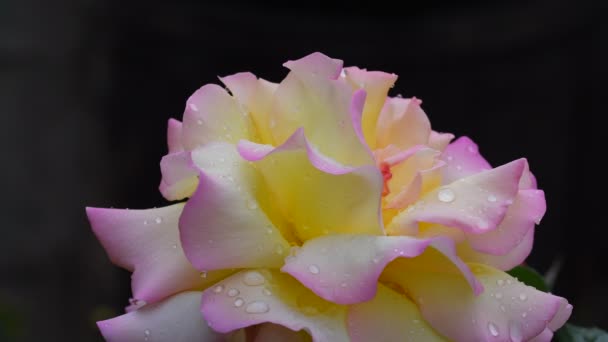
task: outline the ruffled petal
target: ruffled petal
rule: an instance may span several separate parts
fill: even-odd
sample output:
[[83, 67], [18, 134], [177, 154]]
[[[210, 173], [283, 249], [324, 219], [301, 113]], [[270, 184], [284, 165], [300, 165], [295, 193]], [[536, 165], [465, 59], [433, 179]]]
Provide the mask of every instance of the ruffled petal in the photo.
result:
[[459, 275], [427, 271], [407, 259], [399, 259], [399, 264], [395, 263], [388, 267], [386, 277], [399, 284], [416, 302], [427, 322], [441, 334], [454, 341], [526, 341], [540, 334], [547, 328], [553, 331], [561, 326], [569, 316], [572, 308], [565, 299], [539, 291], [520, 282], [516, 279], [503, 272], [481, 264], [472, 264], [470, 268], [485, 288], [484, 292], [477, 296], [472, 293], [466, 281]]
[[181, 139], [182, 133], [182, 123], [178, 120], [172, 118], [168, 120], [167, 137], [167, 142], [169, 154], [183, 151], [183, 147]]
[[256, 168], [261, 172], [272, 193], [276, 196], [276, 200], [289, 220], [301, 242], [325, 234], [337, 233], [384, 234], [380, 214], [380, 201], [383, 183], [381, 174], [374, 165], [364, 166], [355, 168], [342, 165], [317, 151], [304, 136], [303, 130], [299, 129], [282, 145], [276, 148], [245, 141], [240, 142], [238, 148], [244, 158], [255, 163]]
[[302, 331], [297, 332], [284, 327], [280, 325], [267, 323], [260, 325], [255, 338], [255, 342], [271, 342], [275, 341], [306, 342], [311, 341], [310, 337], [306, 332]]
[[482, 263], [504, 271], [510, 270], [510, 269], [523, 263], [530, 253], [532, 249], [534, 240], [534, 229], [530, 229], [526, 235], [520, 240], [518, 244], [505, 254], [501, 255], [493, 255], [479, 252], [471, 248], [468, 242], [464, 242], [457, 245], [457, 249], [459, 257], [466, 262]]
[[343, 235], [332, 235], [317, 238], [306, 242], [295, 254], [286, 259], [282, 271], [290, 274], [322, 298], [340, 304], [350, 304], [362, 302], [372, 299], [376, 293], [377, 283], [379, 277], [386, 265], [397, 258], [414, 258], [420, 255], [430, 246], [437, 250], [447, 258], [446, 263], [452, 263], [469, 281], [475, 292], [479, 293], [481, 289], [468, 268], [456, 255], [454, 245], [449, 238], [424, 239], [396, 236]]
[[269, 116], [272, 106], [273, 95], [279, 85], [259, 78], [251, 73], [246, 72], [244, 73], [239, 73], [221, 78], [221, 81], [229, 88], [233, 95], [248, 111], [252, 118], [258, 133], [261, 143], [270, 144], [275, 144], [271, 131]]
[[346, 312], [346, 307], [327, 302], [317, 296], [288, 275], [276, 271], [266, 270], [251, 270], [241, 272], [222, 281], [214, 287], [207, 290], [203, 293], [202, 312], [210, 327], [219, 332], [228, 332], [233, 330], [267, 322], [281, 325], [294, 331], [304, 330], [310, 334], [316, 342], [332, 342], [349, 341], [348, 335], [345, 324]]
[[390, 234], [399, 234], [416, 235], [418, 228], [418, 222], [438, 223], [450, 227], [457, 227], [468, 233], [478, 234], [496, 229], [504, 217], [509, 205], [513, 203], [518, 190], [518, 184], [525, 165], [525, 159], [520, 159], [505, 165], [458, 180], [444, 187], [438, 188], [428, 193], [415, 204], [400, 213], [392, 220], [387, 229]]
[[198, 174], [196, 170], [192, 165], [191, 159], [189, 151], [182, 151], [165, 155], [161, 160], [160, 165], [162, 177], [159, 187], [160, 192], [166, 199], [171, 201], [184, 199], [191, 196], [198, 184]]
[[369, 71], [355, 67], [344, 68], [344, 79], [355, 89], [365, 89], [367, 96], [362, 117], [362, 131], [368, 146], [373, 149], [376, 143], [376, 127], [377, 121], [389, 91], [394, 85], [397, 79], [397, 75], [378, 71]]
[[223, 271], [202, 274], [191, 265], [186, 258], [181, 246], [177, 223], [184, 204], [176, 204], [170, 206], [156, 209], [140, 210], [131, 210], [92, 208], [87, 208], [87, 214], [93, 230], [95, 234], [107, 252], [113, 263], [133, 272], [132, 279], [132, 288], [134, 298], [150, 303], [155, 302], [177, 292], [192, 289], [201, 289], [230, 273]]
[[403, 150], [407, 149], [416, 145], [424, 145], [428, 143], [429, 138], [431, 131], [430, 121], [420, 106], [421, 101], [415, 98], [408, 99], [400, 98], [388, 98], [385, 103], [379, 116], [376, 128], [376, 147], [381, 148], [392, 144]]
[[270, 127], [276, 144], [282, 144], [298, 129], [302, 127], [311, 143], [323, 154], [345, 165], [357, 166], [373, 164], [373, 159], [367, 148], [361, 141], [355, 129], [352, 121], [351, 104], [353, 93], [351, 87], [344, 82], [337, 79], [342, 67], [342, 61], [334, 60], [320, 53], [314, 53], [299, 60], [287, 62], [285, 66], [291, 70], [287, 77], [281, 82], [275, 93], [273, 106], [270, 116]]
[[190, 150], [210, 142], [227, 142], [235, 144], [241, 139], [251, 139], [254, 131], [249, 117], [245, 111], [241, 108], [240, 104], [221, 87], [213, 84], [209, 84], [200, 88], [188, 99], [183, 118], [182, 137], [182, 142], [185, 149]]
[[509, 207], [505, 217], [496, 230], [481, 234], [467, 234], [467, 239], [472, 248], [476, 251], [493, 255], [504, 255], [508, 253], [516, 246], [520, 244], [529, 231], [534, 229], [535, 224], [543, 217], [546, 210], [546, 202], [543, 190], [530, 190], [520, 190], [514, 201]]
[[200, 314], [201, 292], [183, 292], [157, 303], [146, 306], [138, 310], [107, 320], [98, 322], [97, 324], [104, 338], [108, 342], [164, 341], [169, 342], [182, 342], [199, 341], [220, 342], [229, 341], [229, 335], [217, 333], [210, 329]]
[[367, 342], [371, 341], [380, 342], [409, 341], [423, 341], [428, 342], [439, 341], [446, 341], [425, 322], [415, 304], [406, 297], [380, 284], [374, 298], [369, 301], [349, 306], [347, 317], [347, 325], [352, 342]]
[[479, 173], [492, 168], [488, 162], [480, 155], [478, 147], [469, 137], [461, 137], [446, 147], [441, 158], [448, 164], [443, 170], [443, 184], [448, 184], [465, 177]]
[[193, 151], [192, 156], [193, 161], [200, 170], [200, 182], [196, 191], [186, 204], [179, 223], [181, 240], [187, 257], [198, 270], [214, 270], [228, 268], [268, 267], [280, 267], [289, 244], [268, 215], [267, 202], [261, 197], [268, 192], [264, 187], [263, 181], [255, 169], [239, 156], [234, 145], [223, 143], [208, 144]]

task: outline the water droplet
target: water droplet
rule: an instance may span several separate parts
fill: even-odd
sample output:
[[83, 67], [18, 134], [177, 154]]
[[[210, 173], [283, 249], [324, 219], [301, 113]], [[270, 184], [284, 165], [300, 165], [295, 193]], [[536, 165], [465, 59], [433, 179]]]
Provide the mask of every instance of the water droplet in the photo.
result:
[[522, 292], [519, 296], [519, 299], [522, 301], [526, 301], [527, 299], [527, 295], [523, 293]]
[[267, 296], [271, 296], [272, 294], [272, 293], [269, 289], [265, 288], [262, 291], [263, 294]]
[[372, 260], [374, 264], [375, 264], [379, 263], [380, 259], [378, 257], [374, 257]]
[[238, 299], [237, 297], [233, 303], [234, 306], [236, 307], [240, 307], [244, 304], [244, 300], [243, 299], [239, 297]]
[[513, 200], [509, 199], [505, 201], [505, 204], [510, 205], [514, 204], [513, 203]]
[[232, 288], [227, 291], [227, 295], [230, 297], [234, 297], [238, 295], [240, 293], [238, 289], [234, 288]]
[[499, 292], [495, 294], [496, 299], [501, 299], [503, 297], [502, 293]]
[[504, 286], [504, 280], [500, 279], [496, 281], [497, 285], [502, 286]]
[[499, 335], [499, 333], [498, 329], [494, 323], [493, 322], [489, 322], [488, 325], [488, 331], [489, 331], [491, 335], [495, 337]]
[[489, 226], [488, 222], [484, 221], [480, 221], [478, 224], [478, 229], [485, 230], [489, 228]]
[[506, 312], [505, 306], [504, 305], [500, 305], [499, 307], [502, 312]]
[[508, 279], [506, 280], [508, 281], [506, 281], [508, 285], [511, 285], [512, 284], [512, 280]]
[[442, 202], [447, 203], [451, 202], [455, 199], [455, 195], [454, 191], [449, 188], [443, 188], [437, 193], [438, 199]]
[[201, 273], [200, 271], [200, 277], [204, 279], [205, 278], [207, 278], [207, 273], [206, 271], [202, 271]]
[[248, 313], [253, 314], [259, 314], [269, 312], [270, 308], [267, 303], [266, 303], [262, 301], [254, 301], [250, 303], [246, 307], [245, 311]]
[[254, 200], [250, 199], [247, 202], [247, 206], [250, 210], [254, 210], [258, 207], [256, 202]]
[[478, 151], [477, 147], [473, 145], [469, 145], [467, 148], [467, 150], [471, 153], [477, 153]]
[[285, 252], [284, 251], [283, 247], [279, 244], [278, 243], [275, 247], [275, 253], [279, 255], [281, 255]]
[[308, 267], [309, 272], [313, 274], [319, 274], [320, 270], [318, 266], [313, 264]]
[[161, 217], [157, 217], [156, 219], [155, 217], [155, 222], [158, 224], [162, 223], [162, 221], [163, 221]]
[[447, 159], [448, 161], [452, 161], [453, 160], [453, 156], [449, 155], [448, 154]]
[[340, 287], [345, 288], [349, 285], [345, 282], [342, 282], [340, 285]]
[[223, 285], [219, 285], [215, 287], [213, 291], [216, 293], [219, 293], [223, 291], [224, 290], [224, 286]]
[[177, 249], [177, 244], [173, 244], [172, 247], [173, 249]]
[[198, 125], [202, 125], [203, 123], [204, 122], [200, 119], [196, 119], [198, 120], [196, 121]]
[[511, 322], [509, 325], [509, 334], [512, 342], [519, 342], [523, 341], [523, 336], [521, 327], [519, 323], [515, 322]]
[[462, 166], [461, 165], [457, 165], [456, 168], [458, 171], [462, 170]]
[[420, 323], [420, 320], [416, 319], [415, 320], [414, 318], [413, 323], [418, 324]]
[[496, 196], [492, 195], [489, 195], [487, 198], [488, 201], [491, 202], [496, 202], [497, 200]]
[[149, 329], [145, 329], [144, 332], [144, 340], [146, 340], [147, 341], [151, 334], [150, 330]]
[[143, 224], [146, 225], [148, 225], [148, 221], [146, 220], [144, 220]]
[[344, 69], [342, 69], [340, 75], [340, 76], [344, 78], [345, 76], [346, 78], [346, 70]]
[[256, 286], [264, 284], [265, 280], [265, 278], [259, 272], [255, 271], [249, 271], [244, 275], [243, 280], [244, 283], [249, 286]]
[[528, 312], [524, 312], [521, 314], [522, 318], [526, 318], [528, 314], [526, 313]]
[[193, 103], [191, 103], [188, 105], [191, 110], [195, 112], [198, 112], [198, 107]]
[[276, 125], [276, 121], [275, 119], [271, 119], [270, 122], [270, 128], [274, 128]]

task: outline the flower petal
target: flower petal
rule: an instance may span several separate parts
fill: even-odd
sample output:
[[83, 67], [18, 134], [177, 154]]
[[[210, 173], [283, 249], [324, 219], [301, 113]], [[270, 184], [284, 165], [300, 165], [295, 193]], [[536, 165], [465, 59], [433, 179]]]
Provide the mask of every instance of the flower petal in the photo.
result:
[[346, 308], [323, 300], [315, 295], [289, 276], [276, 271], [266, 270], [252, 270], [238, 273], [220, 282], [216, 287], [208, 289], [203, 293], [202, 312], [210, 327], [219, 332], [229, 332], [233, 330], [267, 322], [281, 325], [294, 331], [304, 330], [308, 332], [316, 342], [332, 342], [349, 341], [348, 335], [345, 324]]
[[264, 187], [263, 180], [255, 169], [239, 156], [234, 145], [223, 143], [216, 143], [203, 146], [192, 152], [192, 159], [200, 171], [198, 188], [185, 206], [179, 222], [181, 240], [187, 257], [198, 270], [213, 270], [227, 268], [268, 267], [280, 267], [283, 262], [283, 252], [288, 250], [289, 245], [279, 230], [267, 215], [272, 210], [267, 210], [269, 201], [262, 198], [268, 191]]
[[387, 270], [385, 277], [394, 281], [414, 298], [424, 317], [437, 331], [454, 341], [526, 341], [540, 334], [547, 328], [554, 331], [565, 322], [572, 308], [565, 299], [539, 291], [522, 283], [505, 273], [482, 264], [471, 264], [472, 271], [486, 289], [478, 296], [473, 295], [466, 281], [461, 276], [457, 275], [427, 271], [407, 259], [400, 259], [398, 264], [392, 264]]
[[211, 272], [202, 276], [188, 261], [184, 255], [180, 242], [177, 222], [184, 204], [176, 204], [170, 206], [156, 209], [140, 210], [131, 210], [92, 208], [87, 208], [87, 214], [95, 234], [107, 252], [113, 263], [133, 272], [132, 279], [132, 286], [134, 298], [150, 303], [155, 302], [177, 292], [190, 289], [202, 288], [227, 275], [227, 272]]
[[402, 236], [339, 235], [330, 235], [307, 241], [293, 256], [288, 257], [281, 271], [288, 273], [297, 279], [303, 284], [324, 299], [340, 304], [350, 304], [362, 302], [372, 299], [376, 292], [378, 279], [385, 266], [397, 258], [414, 258], [422, 254], [429, 245], [441, 253], [456, 267], [459, 272], [469, 279], [471, 287], [478, 293], [481, 289], [468, 268], [456, 255], [454, 245], [449, 238], [421, 239]]
[[297, 236], [303, 241], [325, 234], [339, 233], [384, 234], [380, 216], [380, 202], [382, 187], [382, 176], [375, 166], [371, 165], [354, 168], [345, 166], [323, 155], [312, 146], [304, 136], [303, 130], [299, 129], [282, 145], [276, 148], [245, 141], [239, 143], [239, 151], [244, 158], [255, 163], [256, 168], [261, 172], [285, 215], [289, 217]]
[[168, 119], [167, 138], [167, 142], [169, 154], [183, 151], [183, 147], [181, 139], [182, 133], [182, 123], [179, 121], [172, 118]]
[[274, 144], [274, 140], [271, 133], [269, 115], [272, 105], [273, 95], [279, 85], [259, 78], [250, 73], [239, 73], [221, 78], [221, 81], [229, 88], [233, 95], [240, 103], [246, 107], [252, 118], [262, 143], [270, 144]]
[[391, 222], [388, 227], [388, 233], [393, 234], [401, 234], [416, 235], [418, 227], [418, 222], [425, 222], [436, 223], [451, 227], [457, 227], [468, 233], [481, 233], [494, 230], [502, 220], [509, 206], [517, 194], [518, 184], [525, 165], [525, 159], [520, 159], [505, 165], [458, 180], [444, 187], [438, 188], [428, 193], [415, 204], [398, 214]]
[[183, 118], [182, 137], [182, 142], [185, 149], [190, 150], [210, 142], [224, 142], [235, 143], [242, 139], [248, 139], [252, 137], [253, 129], [250, 119], [247, 114], [241, 107], [238, 102], [221, 87], [214, 84], [209, 84], [200, 88], [188, 99]]
[[446, 341], [425, 322], [415, 304], [406, 297], [380, 284], [374, 298], [369, 301], [348, 306], [347, 323], [350, 337], [352, 342], [366, 342], [371, 341], [382, 342], [407, 341], [423, 341], [427, 342], [440, 341]]
[[478, 146], [469, 137], [461, 137], [446, 147], [441, 158], [448, 164], [443, 170], [443, 184], [448, 184], [460, 179], [492, 168], [488, 162], [479, 154]]
[[530, 340], [529, 342], [551, 342], [554, 334], [553, 333], [551, 330], [547, 329], [545, 329], [542, 333], [535, 337]]
[[342, 62], [328, 57], [319, 53], [315, 53], [296, 61], [291, 61], [284, 64], [292, 71], [288, 75], [280, 84], [275, 93], [273, 106], [270, 116], [270, 126], [276, 144], [283, 144], [298, 128], [304, 128], [310, 142], [323, 154], [345, 165], [358, 166], [368, 164], [373, 164], [373, 159], [366, 146], [361, 142], [352, 122], [351, 105], [353, 94], [351, 87], [343, 81], [336, 80], [341, 70]]
[[444, 151], [445, 149], [454, 138], [455, 137], [453, 134], [449, 133], [440, 133], [432, 130], [429, 137], [428, 146], [436, 150], [440, 151]]
[[161, 160], [160, 165], [162, 177], [159, 189], [162, 194], [166, 199], [171, 201], [184, 199], [191, 196], [198, 184], [198, 175], [195, 168], [192, 165], [189, 151], [182, 151], [165, 155]]
[[415, 98], [408, 99], [400, 98], [388, 98], [385, 103], [379, 116], [376, 128], [376, 147], [381, 148], [392, 144], [403, 150], [407, 149], [416, 145], [427, 144], [431, 131], [430, 123], [426, 115], [420, 106], [421, 101]]
[[467, 234], [467, 239], [473, 249], [479, 252], [495, 255], [504, 255], [510, 252], [515, 246], [519, 245], [522, 240], [535, 225], [543, 216], [546, 210], [546, 202], [543, 190], [531, 190], [520, 190], [515, 198], [514, 202], [510, 205], [504, 219], [499, 225], [497, 229], [483, 234]]
[[289, 341], [292, 342], [307, 342], [311, 340], [310, 336], [306, 332], [302, 331], [293, 331], [280, 325], [266, 323], [260, 325], [255, 338], [255, 342]]
[[362, 131], [368, 146], [374, 149], [376, 142], [376, 127], [377, 121], [387, 96], [388, 92], [394, 85], [397, 79], [397, 75], [376, 71], [369, 71], [355, 67], [349, 67], [344, 69], [345, 79], [354, 89], [364, 89], [367, 93], [367, 97], [363, 111], [362, 120]]
[[534, 238], [534, 229], [530, 229], [524, 237], [520, 240], [518, 244], [505, 254], [501, 255], [493, 255], [479, 252], [471, 248], [468, 242], [464, 242], [457, 245], [458, 254], [461, 259], [467, 262], [472, 262], [485, 264], [501, 270], [506, 271], [524, 262], [532, 250]]
[[148, 305], [138, 310], [107, 320], [98, 322], [97, 324], [105, 340], [111, 342], [159, 341], [174, 342], [206, 341], [213, 342], [226, 341], [227, 335], [217, 333], [210, 329], [200, 314], [201, 292], [183, 292], [155, 304]]

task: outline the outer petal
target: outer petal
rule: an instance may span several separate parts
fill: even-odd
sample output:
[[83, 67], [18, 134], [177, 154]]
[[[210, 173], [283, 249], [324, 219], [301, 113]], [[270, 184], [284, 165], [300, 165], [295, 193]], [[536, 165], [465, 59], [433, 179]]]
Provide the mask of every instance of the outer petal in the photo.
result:
[[530, 229], [524, 237], [519, 241], [520, 242], [504, 255], [494, 255], [482, 253], [472, 249], [469, 244], [465, 242], [457, 245], [458, 254], [464, 261], [485, 264], [501, 270], [506, 271], [524, 262], [532, 250], [534, 238], [534, 229]]
[[448, 165], [443, 169], [443, 184], [448, 184], [465, 177], [487, 170], [491, 169], [490, 165], [479, 153], [478, 147], [472, 140], [467, 137], [462, 137], [448, 145], [443, 153], [442, 158]]
[[372, 299], [376, 292], [378, 278], [387, 264], [399, 257], [408, 258], [414, 258], [422, 254], [429, 245], [444, 255], [447, 259], [445, 263], [452, 263], [455, 269], [467, 278], [475, 292], [479, 293], [482, 289], [476, 281], [468, 268], [456, 255], [455, 249], [451, 240], [447, 238], [425, 239], [419, 239], [408, 237], [396, 237], [360, 235], [333, 235], [321, 237], [308, 241], [296, 252], [295, 256], [288, 257], [282, 271], [290, 274], [322, 298], [340, 304], [350, 304], [363, 302]]
[[316, 342], [332, 342], [349, 341], [345, 323], [346, 308], [320, 299], [311, 292], [289, 276], [275, 271], [263, 270], [241, 272], [220, 282], [216, 287], [208, 289], [203, 293], [202, 308], [203, 315], [213, 329], [219, 332], [228, 332], [237, 329], [268, 322], [284, 326], [294, 331], [304, 330], [308, 332]]
[[421, 101], [415, 98], [410, 99], [396, 98], [388, 98], [378, 119], [376, 130], [376, 147], [384, 147], [392, 144], [404, 150], [417, 145], [423, 145], [427, 144], [431, 132], [430, 123], [427, 116], [420, 107]]
[[[454, 341], [526, 341], [540, 334], [546, 329], [555, 330], [564, 323], [571, 311], [571, 307], [564, 298], [541, 292], [518, 281], [507, 274], [487, 266], [478, 264], [470, 265], [473, 272], [483, 284], [485, 291], [477, 297], [472, 294], [467, 283], [462, 277], [425, 271], [406, 259], [401, 259], [399, 265], [395, 264], [393, 269], [387, 269], [387, 277], [401, 285], [405, 291], [415, 298], [424, 318], [440, 333]], [[416, 268], [416, 272], [405, 272], [412, 267]]]
[[263, 175], [271, 191], [285, 214], [293, 225], [298, 236], [303, 241], [324, 234], [339, 233], [384, 234], [380, 217], [380, 202], [382, 187], [382, 177], [376, 167], [372, 165], [355, 168], [344, 166], [320, 153], [311, 146], [300, 129], [282, 145], [274, 149], [267, 145], [260, 145], [245, 141], [239, 143], [239, 151], [244, 158], [255, 162], [256, 167]]
[[271, 110], [273, 96], [278, 85], [274, 83], [259, 79], [254, 75], [250, 73], [239, 73], [221, 78], [221, 81], [229, 88], [233, 95], [248, 111], [252, 118], [262, 143], [270, 144], [274, 144], [274, 140], [271, 132], [269, 114]]
[[344, 82], [337, 80], [342, 65], [341, 61], [331, 59], [319, 53], [315, 53], [296, 61], [290, 61], [285, 64], [291, 71], [275, 92], [274, 102], [270, 117], [270, 125], [275, 143], [282, 144], [300, 127], [304, 128], [307, 136], [315, 147], [323, 154], [345, 165], [358, 166], [368, 164], [373, 164], [373, 159], [366, 146], [361, 142], [352, 122], [351, 113], [352, 88]]
[[162, 194], [166, 199], [171, 201], [184, 199], [192, 195], [198, 184], [198, 174], [192, 165], [189, 151], [182, 151], [165, 155], [161, 160], [160, 165], [162, 177], [159, 189]]
[[257, 334], [255, 338], [255, 342], [271, 342], [275, 341], [306, 342], [311, 341], [310, 336], [305, 331], [300, 331], [296, 332], [282, 326], [268, 323], [260, 325]]
[[380, 342], [409, 341], [423, 341], [427, 342], [446, 341], [425, 322], [415, 304], [406, 297], [380, 284], [377, 293], [372, 300], [362, 303], [349, 306], [347, 320], [349, 333], [352, 342], [367, 342], [371, 341]]
[[551, 342], [554, 334], [553, 333], [551, 330], [547, 329], [545, 329], [541, 334], [537, 336], [530, 340], [530, 342]]
[[429, 193], [422, 198], [417, 203], [395, 217], [387, 228], [391, 234], [402, 233], [415, 234], [417, 230], [417, 222], [427, 222], [436, 223], [451, 227], [457, 227], [468, 233], [482, 233], [495, 229], [502, 220], [509, 206], [513, 201], [517, 192], [519, 180], [523, 171], [525, 163], [525, 159], [520, 159], [497, 168], [476, 174], [456, 181], [445, 187], [439, 188]]
[[382, 108], [385, 102], [388, 92], [394, 85], [397, 79], [397, 75], [376, 71], [369, 71], [355, 67], [344, 68], [345, 80], [350, 83], [354, 89], [365, 89], [367, 96], [362, 118], [362, 131], [368, 146], [375, 149], [376, 139], [376, 124]]
[[504, 219], [500, 224], [497, 229], [487, 233], [481, 234], [467, 234], [467, 238], [472, 248], [480, 252], [495, 255], [504, 255], [508, 253], [516, 246], [520, 244], [529, 231], [533, 230], [535, 225], [543, 217], [546, 210], [546, 202], [543, 190], [531, 190], [520, 190], [512, 205], [510, 205]]
[[242, 139], [248, 139], [252, 137], [253, 130], [250, 118], [246, 114], [237, 101], [218, 85], [209, 84], [202, 87], [198, 90], [188, 99], [183, 119], [182, 140], [185, 149], [190, 150], [210, 142], [224, 142], [235, 143]]
[[198, 270], [213, 270], [227, 268], [266, 267], [280, 267], [289, 245], [279, 230], [266, 214], [267, 203], [262, 198], [267, 192], [257, 171], [239, 156], [235, 146], [223, 142], [200, 147], [192, 153], [193, 162], [200, 168], [200, 185], [187, 203], [181, 216], [179, 224], [182, 244], [188, 258]]
[[106, 341], [113, 342], [157, 341], [176, 342], [205, 341], [213, 342], [228, 341], [228, 335], [219, 334], [210, 329], [200, 314], [201, 292], [182, 292], [163, 301], [123, 315], [97, 323]]
[[172, 118], [168, 120], [167, 136], [167, 140], [168, 148], [170, 154], [172, 153], [179, 152], [183, 151], [183, 146], [181, 141], [182, 129], [182, 123], [179, 121]]
[[93, 230], [108, 254], [113, 263], [133, 272], [132, 283], [133, 294], [136, 299], [151, 303], [159, 300], [169, 295], [189, 289], [202, 288], [227, 275], [227, 272], [213, 272], [202, 274], [193, 267], [185, 257], [180, 243], [177, 222], [184, 204], [177, 204], [163, 208], [143, 210], [130, 210], [91, 208], [87, 208], [87, 214]]

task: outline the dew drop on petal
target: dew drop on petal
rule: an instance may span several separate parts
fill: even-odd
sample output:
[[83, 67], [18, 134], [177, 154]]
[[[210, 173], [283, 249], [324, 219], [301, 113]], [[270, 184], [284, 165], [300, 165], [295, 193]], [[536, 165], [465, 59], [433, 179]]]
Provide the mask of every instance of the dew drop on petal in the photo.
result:
[[259, 272], [255, 271], [248, 271], [244, 276], [243, 280], [244, 284], [248, 285], [249, 286], [256, 286], [264, 284], [265, 280], [265, 278]]
[[254, 301], [250, 303], [246, 307], [245, 311], [248, 313], [252, 314], [256, 314], [267, 313], [270, 309], [270, 308], [266, 302], [260, 301]]
[[240, 307], [244, 304], [244, 300], [243, 299], [239, 297], [238, 299], [237, 297], [233, 303], [234, 306], [236, 307]]
[[523, 335], [522, 330], [520, 324], [516, 322], [512, 322], [509, 326], [509, 334], [512, 342], [519, 342], [523, 341]]
[[320, 270], [318, 266], [313, 264], [308, 267], [309, 272], [313, 274], [319, 274]]
[[146, 225], [148, 225], [148, 221], [146, 220], [144, 220], [143, 224]]
[[500, 279], [496, 281], [497, 285], [502, 286], [504, 286], [504, 280]]
[[493, 322], [489, 322], [487, 328], [488, 326], [488, 331], [489, 331], [491, 335], [495, 337], [499, 335], [499, 333], [498, 329], [494, 323]]
[[163, 221], [161, 217], [157, 217], [156, 219], [155, 217], [155, 222], [158, 224], [162, 223], [162, 221]]
[[227, 295], [230, 297], [234, 297], [238, 295], [240, 293], [238, 289], [234, 288], [232, 288], [227, 291]]
[[199, 119], [196, 121], [198, 125], [202, 125], [203, 123], [203, 121]]
[[149, 329], [145, 329], [144, 332], [144, 339], [146, 342], [149, 338], [151, 334], [150, 330]]
[[248, 209], [253, 210], [257, 209], [257, 204], [254, 200], [250, 199], [247, 201], [247, 205]]
[[200, 278], [207, 278], [207, 273], [206, 271], [202, 271], [201, 273], [200, 271]]
[[496, 196], [492, 195], [489, 195], [487, 198], [488, 201], [491, 202], [496, 202], [497, 200]]
[[522, 318], [526, 318], [528, 314], [526, 313], [528, 312], [524, 312], [521, 314]]
[[523, 293], [522, 292], [519, 296], [519, 299], [522, 301], [526, 301], [527, 299], [527, 295]]
[[503, 297], [502, 293], [499, 292], [495, 294], [496, 299], [501, 299]]
[[349, 285], [345, 282], [342, 282], [340, 285], [340, 287], [345, 288]]
[[469, 145], [467, 148], [467, 150], [471, 153], [476, 153], [478, 152], [477, 148], [473, 145]]
[[262, 291], [263, 294], [267, 296], [271, 296], [272, 294], [272, 293], [269, 289], [265, 288]]
[[449, 203], [455, 200], [455, 194], [453, 190], [449, 188], [442, 188], [437, 194], [437, 196], [440, 202]]
[[195, 112], [198, 112], [198, 107], [193, 103], [191, 103], [188, 105], [191, 110]]
[[224, 290], [224, 286], [220, 285], [219, 285], [215, 287], [213, 291], [216, 293], [219, 293], [223, 291]]

